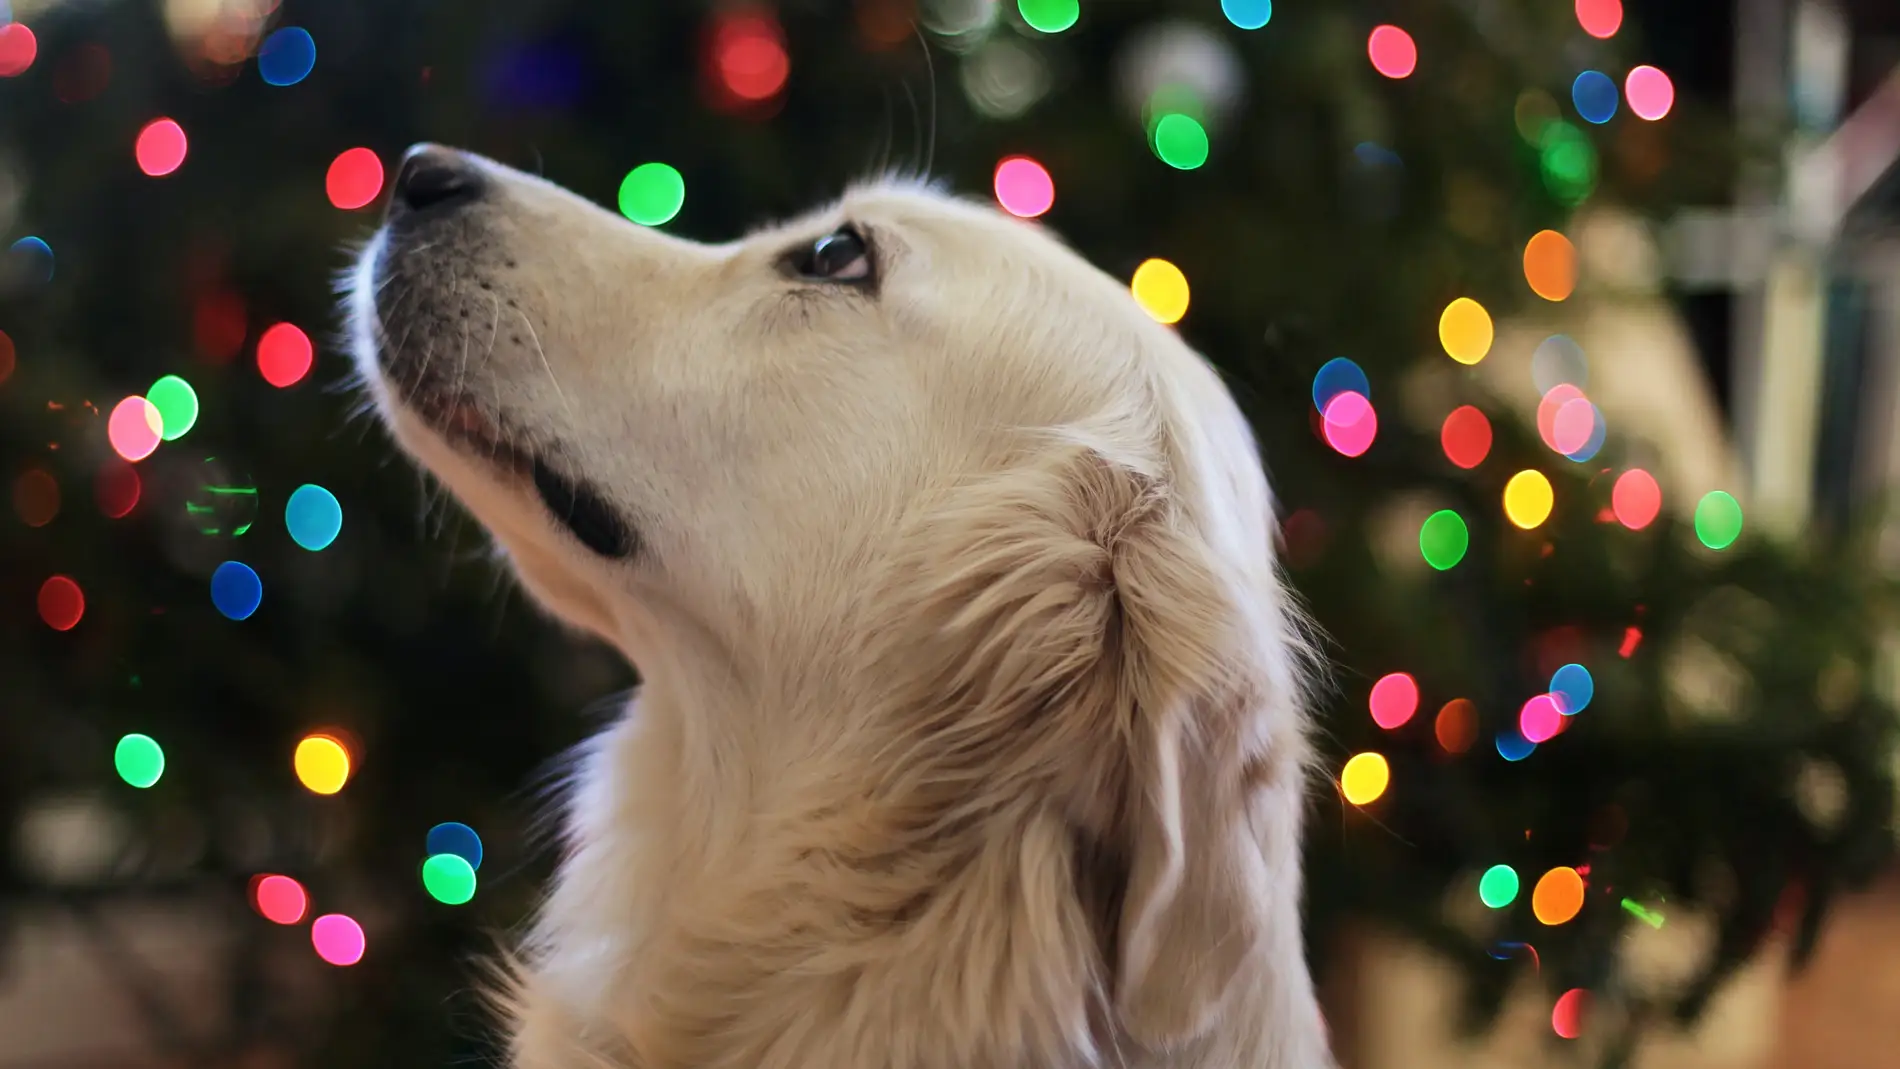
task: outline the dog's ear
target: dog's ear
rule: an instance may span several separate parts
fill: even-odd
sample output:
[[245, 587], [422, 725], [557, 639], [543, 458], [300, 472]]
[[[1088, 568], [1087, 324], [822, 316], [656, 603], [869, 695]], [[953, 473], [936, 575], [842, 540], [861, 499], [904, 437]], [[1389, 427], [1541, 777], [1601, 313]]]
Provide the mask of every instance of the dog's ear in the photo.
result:
[[1152, 489], [1139, 513], [1114, 526], [1109, 551], [1118, 606], [1121, 685], [1130, 711], [1127, 790], [1120, 825], [1129, 873], [1120, 911], [1113, 994], [1118, 1020], [1130, 1036], [1151, 1049], [1166, 1049], [1203, 1033], [1275, 921], [1275, 897], [1297, 873], [1269, 873], [1262, 835], [1286, 830], [1255, 826], [1256, 805], [1274, 777], [1296, 797], [1300, 723], [1286, 646], [1272, 639], [1280, 608], [1263, 548], [1258, 567], [1219, 558], [1190, 518], [1160, 491]]

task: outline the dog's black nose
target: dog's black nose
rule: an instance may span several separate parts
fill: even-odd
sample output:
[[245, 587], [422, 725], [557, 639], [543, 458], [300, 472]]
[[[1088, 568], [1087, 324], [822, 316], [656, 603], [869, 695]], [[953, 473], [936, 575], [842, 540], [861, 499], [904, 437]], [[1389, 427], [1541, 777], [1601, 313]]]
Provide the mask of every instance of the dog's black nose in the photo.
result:
[[413, 146], [405, 155], [395, 182], [392, 206], [419, 212], [426, 210], [454, 210], [480, 199], [487, 181], [476, 163], [463, 153], [436, 145], [423, 143]]

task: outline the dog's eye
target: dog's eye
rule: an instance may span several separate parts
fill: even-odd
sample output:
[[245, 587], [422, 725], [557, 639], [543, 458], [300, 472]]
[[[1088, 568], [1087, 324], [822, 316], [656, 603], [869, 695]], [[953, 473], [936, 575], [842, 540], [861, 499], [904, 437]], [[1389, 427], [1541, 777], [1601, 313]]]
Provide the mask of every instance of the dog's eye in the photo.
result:
[[832, 282], [863, 283], [872, 277], [872, 264], [867, 241], [854, 228], [846, 226], [817, 240], [809, 246], [795, 251], [790, 264], [799, 275], [809, 279]]

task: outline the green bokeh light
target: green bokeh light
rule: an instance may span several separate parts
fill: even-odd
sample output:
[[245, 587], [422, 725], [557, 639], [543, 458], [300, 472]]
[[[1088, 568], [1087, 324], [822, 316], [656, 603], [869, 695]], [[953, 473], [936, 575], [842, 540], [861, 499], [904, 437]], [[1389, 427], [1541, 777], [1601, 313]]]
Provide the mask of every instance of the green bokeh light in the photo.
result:
[[166, 375], [155, 382], [146, 394], [146, 400], [156, 408], [161, 419], [161, 438], [166, 441], [172, 441], [181, 437], [194, 426], [201, 408], [195, 391], [185, 379], [175, 375]]
[[1018, 0], [1018, 9], [1024, 21], [1032, 28], [1047, 34], [1058, 33], [1073, 26], [1079, 17], [1079, 5], [1077, 0]]
[[1153, 135], [1154, 152], [1165, 162], [1178, 169], [1191, 170], [1203, 165], [1209, 156], [1209, 140], [1205, 129], [1200, 122], [1188, 115], [1177, 112], [1163, 115], [1155, 123]]
[[1421, 525], [1419, 540], [1421, 553], [1428, 564], [1440, 571], [1448, 570], [1462, 560], [1469, 548], [1469, 533], [1466, 523], [1458, 513], [1448, 508], [1434, 513]]
[[201, 481], [185, 502], [186, 511], [196, 529], [208, 536], [237, 538], [247, 532], [255, 521], [259, 506], [258, 489], [248, 478], [238, 476], [215, 457], [208, 457], [201, 471]]
[[476, 893], [477, 879], [474, 869], [467, 860], [457, 855], [445, 853], [429, 857], [422, 866], [422, 880], [426, 891], [439, 902], [450, 905], [459, 905], [470, 901]]
[[1563, 205], [1575, 207], [1593, 192], [1597, 181], [1598, 165], [1597, 153], [1588, 136], [1584, 132], [1568, 122], [1559, 120], [1545, 123], [1540, 136], [1540, 166], [1546, 187], [1553, 197]]
[[685, 194], [684, 180], [679, 171], [666, 163], [652, 162], [637, 166], [624, 177], [618, 192], [618, 207], [623, 215], [640, 225], [659, 226], [673, 219], [681, 209]]
[[1500, 864], [1492, 867], [1483, 874], [1479, 884], [1479, 896], [1484, 905], [1493, 909], [1501, 909], [1511, 904], [1520, 892], [1520, 878], [1511, 866]]
[[1733, 496], [1717, 489], [1706, 494], [1698, 504], [1694, 516], [1694, 526], [1698, 539], [1711, 550], [1722, 550], [1733, 544], [1740, 535], [1743, 525], [1742, 508]]
[[133, 733], [123, 736], [117, 743], [114, 753], [114, 768], [124, 781], [136, 788], [148, 788], [155, 784], [163, 774], [165, 761], [162, 749], [155, 740], [144, 734]]

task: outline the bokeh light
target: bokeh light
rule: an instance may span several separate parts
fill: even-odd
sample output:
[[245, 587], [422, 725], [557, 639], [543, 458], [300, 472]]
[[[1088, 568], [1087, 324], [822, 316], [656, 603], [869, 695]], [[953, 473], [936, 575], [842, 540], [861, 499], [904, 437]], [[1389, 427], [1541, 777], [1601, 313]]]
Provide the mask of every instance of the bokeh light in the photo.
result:
[[1355, 392], [1347, 391], [1336, 395], [1328, 404], [1322, 415], [1322, 426], [1324, 438], [1336, 451], [1349, 458], [1363, 455], [1376, 439], [1378, 424], [1376, 412], [1367, 397]]
[[196, 529], [207, 536], [236, 538], [247, 532], [255, 521], [258, 513], [259, 499], [256, 487], [248, 478], [235, 474], [216, 457], [208, 457], [203, 463], [199, 482], [185, 503], [186, 511]]
[[716, 26], [712, 46], [712, 59], [720, 82], [726, 91], [741, 102], [754, 104], [770, 100], [783, 89], [789, 78], [790, 60], [780, 27], [774, 17], [759, 11], [742, 11], [722, 18]]
[[337, 966], [350, 966], [359, 962], [366, 952], [366, 938], [363, 929], [354, 919], [342, 914], [328, 914], [314, 919], [311, 929], [312, 944], [317, 954], [326, 963]]
[[1621, 0], [1575, 0], [1575, 13], [1580, 26], [1591, 36], [1601, 39], [1607, 39], [1615, 35], [1623, 21], [1623, 9]]
[[282, 27], [269, 35], [259, 47], [256, 58], [260, 77], [269, 85], [281, 87], [297, 84], [310, 74], [316, 61], [316, 46], [311, 34], [302, 27]]
[[1210, 149], [1209, 137], [1203, 125], [1193, 117], [1179, 112], [1173, 112], [1161, 116], [1155, 123], [1152, 134], [1152, 147], [1157, 156], [1172, 167], [1183, 170], [1191, 170], [1202, 166], [1208, 158]]
[[1468, 470], [1475, 468], [1487, 457], [1493, 443], [1493, 430], [1487, 417], [1476, 406], [1464, 405], [1453, 410], [1447, 417], [1441, 429], [1441, 445], [1446, 458], [1457, 467]]
[[1521, 708], [1519, 716], [1519, 731], [1525, 739], [1533, 743], [1543, 743], [1559, 734], [1564, 726], [1562, 706], [1547, 693], [1530, 698]]
[[37, 236], [26, 236], [15, 241], [9, 248], [9, 258], [18, 277], [33, 282], [46, 283], [51, 281], [55, 273], [55, 258], [49, 243]]
[[617, 193], [617, 205], [622, 214], [635, 223], [646, 226], [660, 226], [673, 219], [683, 206], [685, 191], [684, 178], [678, 170], [663, 162], [648, 162], [635, 167], [624, 176]]
[[145, 734], [129, 733], [119, 739], [114, 750], [114, 768], [122, 780], [135, 788], [144, 789], [153, 786], [162, 776], [165, 766], [163, 750], [155, 740]]
[[1478, 891], [1481, 902], [1490, 909], [1503, 909], [1516, 900], [1521, 888], [1520, 877], [1514, 868], [1505, 864], [1498, 864], [1487, 869], [1480, 878]]
[[259, 338], [257, 349], [257, 363], [261, 375], [271, 385], [281, 388], [292, 386], [303, 378], [311, 368], [314, 357], [314, 348], [306, 333], [290, 323], [278, 323], [266, 329]]
[[994, 191], [1000, 205], [1009, 213], [1021, 218], [1037, 218], [1052, 208], [1055, 192], [1052, 177], [1040, 163], [1026, 156], [1011, 156], [999, 162], [994, 174]]
[[1580, 117], [1593, 124], [1605, 124], [1615, 116], [1619, 102], [1619, 93], [1615, 81], [1601, 71], [1585, 70], [1577, 76], [1572, 85], [1572, 102]]
[[1419, 692], [1415, 679], [1410, 675], [1402, 672], [1387, 674], [1376, 681], [1369, 693], [1368, 705], [1373, 721], [1382, 728], [1392, 730], [1408, 722], [1415, 714], [1419, 701]]
[[1490, 315], [1480, 303], [1470, 297], [1461, 297], [1450, 302], [1441, 314], [1438, 326], [1439, 339], [1446, 353], [1461, 364], [1474, 365], [1488, 355], [1494, 339], [1494, 327]]
[[1370, 61], [1377, 72], [1391, 79], [1402, 79], [1412, 74], [1416, 68], [1417, 58], [1416, 44], [1410, 34], [1396, 26], [1381, 25], [1374, 28], [1369, 35], [1367, 48]]
[[34, 468], [22, 473], [15, 481], [13, 489], [13, 503], [20, 520], [29, 527], [41, 527], [51, 522], [59, 513], [61, 496], [57, 480], [44, 469]]
[[1536, 744], [1525, 738], [1514, 726], [1498, 733], [1495, 739], [1495, 747], [1502, 758], [1510, 762], [1519, 762], [1529, 757], [1536, 750]]
[[1576, 917], [1584, 904], [1585, 890], [1583, 879], [1576, 869], [1565, 866], [1550, 869], [1539, 879], [1532, 893], [1532, 910], [1538, 921], [1549, 926], [1561, 925]]
[[26, 72], [32, 65], [37, 55], [37, 39], [29, 28], [19, 22], [9, 22], [0, 26], [0, 77], [15, 77]]
[[261, 603], [262, 587], [258, 574], [246, 564], [236, 561], [225, 561], [218, 566], [211, 577], [210, 590], [213, 604], [221, 614], [234, 621], [242, 621], [253, 615]]
[[1364, 371], [1356, 362], [1344, 357], [1336, 357], [1327, 361], [1315, 374], [1312, 386], [1312, 397], [1316, 410], [1323, 413], [1332, 400], [1342, 392], [1355, 392], [1370, 398], [1369, 381]]
[[332, 735], [316, 733], [306, 736], [298, 742], [293, 754], [293, 768], [299, 782], [307, 789], [319, 795], [333, 795], [341, 791], [348, 781], [352, 772], [352, 761], [349, 752], [342, 742]]
[[1738, 501], [1725, 491], [1717, 490], [1708, 493], [1699, 501], [1694, 514], [1694, 526], [1698, 539], [1707, 547], [1714, 550], [1722, 550], [1733, 544], [1740, 535], [1743, 525], [1743, 513]]
[[1561, 1038], [1573, 1040], [1582, 1036], [1584, 1021], [1590, 1007], [1590, 996], [1588, 991], [1579, 988], [1566, 991], [1555, 1002], [1551, 1017], [1553, 1031]]
[[200, 407], [195, 391], [186, 380], [176, 375], [166, 375], [157, 380], [147, 391], [145, 398], [157, 412], [160, 420], [162, 440], [175, 441], [193, 428], [198, 418]]
[[357, 147], [346, 150], [334, 158], [327, 171], [325, 184], [327, 197], [335, 207], [345, 210], [360, 209], [374, 202], [380, 194], [384, 179], [384, 168], [376, 153], [367, 147]]
[[1343, 795], [1348, 802], [1356, 806], [1363, 806], [1374, 802], [1384, 794], [1390, 783], [1390, 769], [1387, 761], [1382, 755], [1375, 752], [1364, 752], [1356, 755], [1347, 761], [1341, 771], [1339, 783]]
[[162, 439], [163, 425], [159, 410], [144, 397], [134, 395], [122, 399], [109, 414], [107, 429], [108, 439], [115, 452], [129, 462], [141, 461], [153, 453]]
[[1594, 191], [1598, 172], [1598, 157], [1594, 147], [1584, 131], [1565, 121], [1558, 120], [1546, 124], [1540, 137], [1540, 168], [1546, 188], [1563, 206], [1572, 207], [1578, 205]]
[[1549, 444], [1557, 451], [1567, 456], [1578, 452], [1586, 446], [1595, 427], [1595, 406], [1586, 397], [1578, 396], [1569, 399], [1557, 407], [1552, 417]]
[[1434, 724], [1434, 735], [1441, 748], [1452, 755], [1466, 753], [1475, 743], [1478, 733], [1477, 713], [1475, 703], [1466, 698], [1458, 698], [1446, 703], [1437, 714]]
[[135, 159], [140, 170], [149, 177], [160, 177], [171, 174], [180, 167], [186, 158], [188, 146], [186, 134], [177, 122], [169, 118], [160, 118], [149, 123], [141, 129], [135, 143]]
[[472, 869], [477, 870], [481, 867], [484, 851], [480, 837], [469, 825], [458, 822], [444, 822], [431, 827], [425, 838], [425, 855], [452, 854], [466, 860]]
[[298, 545], [309, 551], [319, 551], [330, 545], [339, 534], [342, 523], [342, 510], [336, 497], [329, 490], [314, 484], [305, 484], [294, 490], [286, 502], [285, 521], [289, 534]]
[[78, 624], [84, 614], [85, 600], [80, 586], [68, 576], [54, 575], [45, 580], [39, 588], [36, 599], [37, 611], [45, 624], [57, 631], [69, 631]]
[[270, 874], [253, 878], [250, 897], [254, 908], [265, 918], [273, 923], [287, 926], [296, 924], [303, 919], [308, 907], [308, 894], [299, 882], [287, 876]]
[[1607, 425], [1600, 407], [1590, 402], [1588, 411], [1589, 427], [1588, 433], [1582, 445], [1564, 454], [1571, 461], [1581, 463], [1589, 461], [1595, 457], [1607, 439]]
[[1664, 118], [1672, 108], [1675, 96], [1674, 84], [1664, 72], [1653, 66], [1643, 65], [1632, 68], [1626, 76], [1624, 89], [1632, 112], [1641, 119], [1655, 121]]
[[1527, 243], [1523, 255], [1523, 270], [1527, 283], [1535, 294], [1549, 301], [1564, 301], [1574, 290], [1577, 278], [1577, 254], [1573, 243], [1561, 233], [1553, 230], [1543, 230], [1534, 235]]
[[142, 482], [136, 470], [131, 464], [115, 459], [102, 464], [95, 477], [94, 488], [95, 502], [103, 515], [111, 519], [119, 519], [129, 514], [139, 502], [142, 491]]
[[1131, 292], [1138, 304], [1155, 320], [1164, 324], [1176, 324], [1184, 315], [1189, 305], [1190, 293], [1188, 282], [1180, 268], [1165, 259], [1151, 258], [1138, 265], [1131, 279]]
[[1662, 502], [1661, 490], [1655, 478], [1645, 470], [1638, 468], [1628, 470], [1618, 477], [1612, 488], [1612, 510], [1618, 522], [1632, 530], [1640, 530], [1652, 522], [1659, 514]]
[[1073, 26], [1079, 18], [1079, 0], [1018, 0], [1018, 10], [1025, 23], [1037, 31], [1048, 34], [1058, 33]]
[[1516, 130], [1525, 143], [1533, 147], [1540, 147], [1545, 127], [1558, 119], [1559, 109], [1555, 99], [1544, 90], [1532, 88], [1520, 93], [1513, 106], [1513, 119]]
[[1508, 481], [1503, 496], [1504, 508], [1509, 522], [1522, 529], [1534, 529], [1548, 519], [1554, 504], [1554, 490], [1547, 477], [1535, 469], [1527, 469], [1517, 473]]
[[1564, 715], [1574, 715], [1587, 708], [1594, 696], [1594, 680], [1587, 668], [1580, 664], [1571, 663], [1559, 667], [1553, 674], [1549, 683], [1549, 693], [1558, 700], [1559, 708]]
[[1419, 541], [1421, 554], [1430, 566], [1439, 571], [1445, 571], [1455, 566], [1464, 558], [1469, 546], [1469, 530], [1463, 518], [1454, 510], [1442, 509], [1430, 515], [1421, 526]]
[[1234, 27], [1245, 30], [1256, 30], [1265, 27], [1271, 20], [1273, 9], [1271, 0], [1222, 0], [1221, 7], [1223, 14]]
[[15, 346], [12, 340], [4, 331], [0, 331], [0, 383], [7, 381], [14, 372], [16, 365], [16, 353]]
[[441, 853], [429, 857], [422, 865], [421, 878], [427, 893], [441, 903], [449, 905], [464, 905], [473, 898], [477, 887], [477, 875], [467, 859], [451, 853]]

